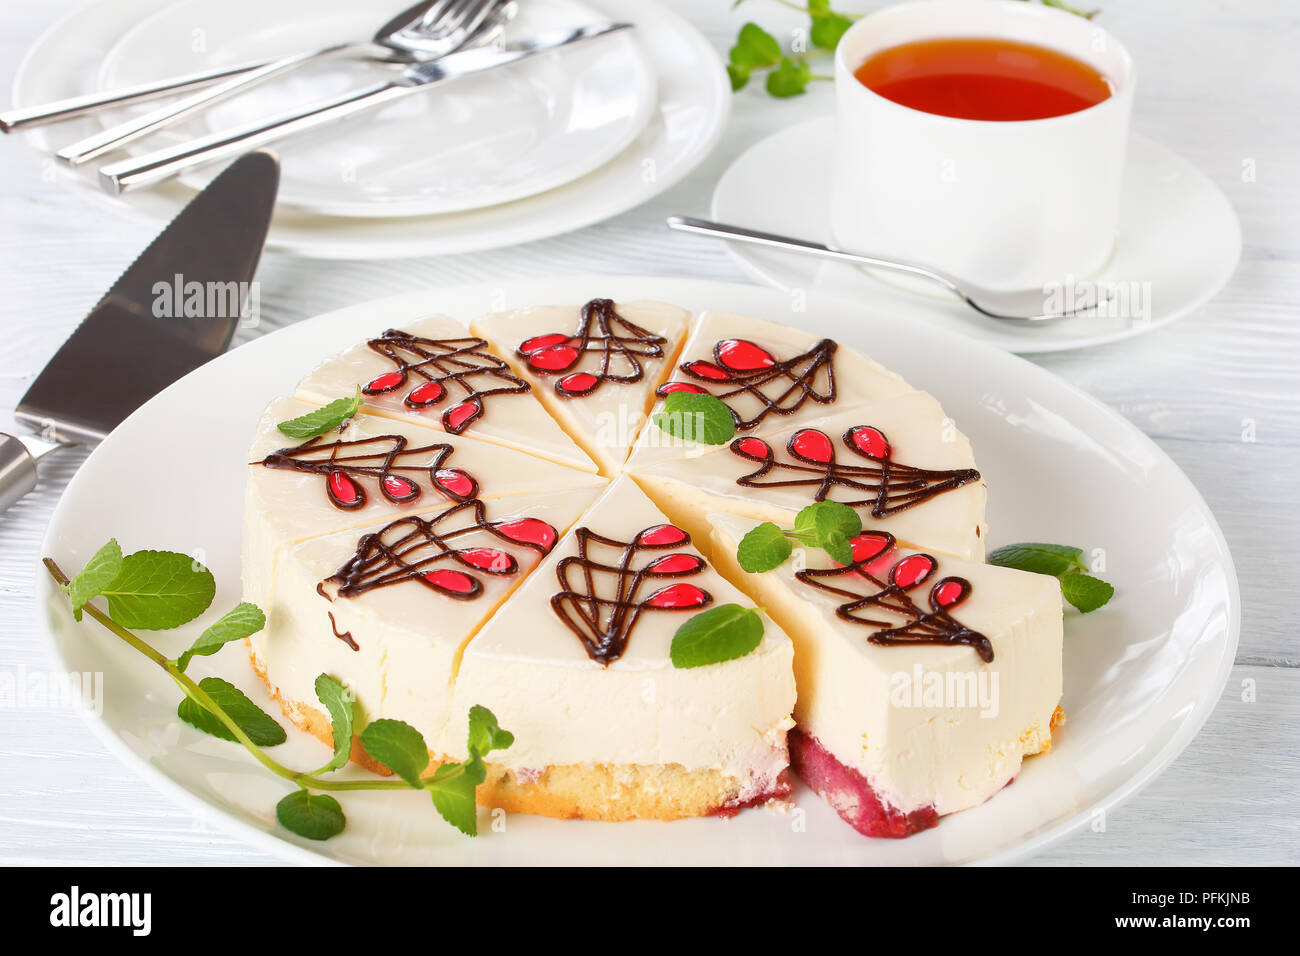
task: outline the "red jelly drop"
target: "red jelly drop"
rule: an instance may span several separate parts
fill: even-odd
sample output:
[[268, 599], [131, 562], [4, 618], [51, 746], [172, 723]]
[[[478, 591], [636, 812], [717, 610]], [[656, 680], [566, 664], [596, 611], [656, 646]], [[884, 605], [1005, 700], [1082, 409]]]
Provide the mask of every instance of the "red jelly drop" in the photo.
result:
[[736, 441], [732, 446], [735, 451], [756, 459], [767, 459], [771, 454], [770, 445], [759, 439], [748, 437]]
[[871, 532], [863, 532], [850, 540], [854, 562], [869, 561], [883, 554], [893, 546], [888, 535]]
[[560, 391], [572, 394], [581, 394], [589, 392], [597, 386], [598, 380], [596, 376], [585, 372], [578, 372], [566, 376], [558, 381], [556, 386]]
[[687, 541], [689, 537], [685, 531], [671, 524], [660, 524], [644, 530], [637, 538], [638, 543], [648, 546], [671, 546]]
[[389, 391], [401, 385], [404, 380], [404, 375], [400, 372], [394, 371], [379, 375], [362, 388], [364, 393], [371, 394]]
[[916, 586], [921, 583], [931, 575], [937, 566], [935, 559], [928, 554], [914, 554], [902, 559], [894, 565], [890, 575], [890, 582], [906, 590]]
[[441, 383], [434, 381], [427, 381], [411, 391], [404, 400], [407, 405], [413, 407], [427, 407], [438, 403], [445, 396], [445, 390]]
[[751, 371], [774, 366], [777, 362], [766, 350], [752, 342], [744, 340], [724, 340], [716, 346], [715, 353], [721, 365], [734, 371]]
[[663, 588], [650, 595], [644, 603], [649, 607], [662, 608], [684, 608], [697, 607], [708, 603], [709, 599], [708, 595], [695, 585], [684, 583], [678, 583]]
[[359, 487], [345, 472], [335, 471], [328, 474], [327, 479], [327, 485], [331, 499], [337, 504], [343, 507], [358, 507], [364, 503], [364, 496]]
[[691, 394], [707, 394], [706, 389], [700, 386], [691, 383], [681, 382], [669, 382], [659, 387], [656, 392], [660, 397], [679, 392], [683, 392]]
[[541, 372], [555, 372], [564, 371], [572, 367], [580, 356], [577, 349], [567, 345], [558, 345], [542, 349], [528, 356], [528, 364], [534, 369]]
[[727, 370], [709, 362], [700, 360], [688, 363], [683, 366], [684, 370], [701, 378], [716, 381], [728, 381], [732, 376]]
[[478, 581], [466, 573], [454, 570], [441, 569], [424, 573], [424, 579], [436, 588], [457, 596], [473, 596], [480, 586]]
[[534, 545], [548, 551], [554, 545], [558, 533], [551, 525], [539, 519], [531, 518], [523, 518], [494, 525], [495, 530], [511, 540], [525, 544]]
[[391, 500], [400, 501], [408, 500], [417, 496], [419, 492], [418, 486], [413, 482], [403, 477], [395, 475], [388, 475], [383, 478], [383, 488], [386, 494]]
[[438, 469], [434, 475], [434, 484], [442, 492], [453, 498], [467, 499], [473, 497], [477, 491], [477, 482], [467, 473], [462, 470], [454, 468]]
[[475, 399], [467, 399], [443, 412], [443, 424], [445, 429], [454, 434], [459, 434], [482, 414], [482, 406]]
[[969, 586], [965, 581], [953, 578], [948, 578], [936, 585], [931, 595], [934, 606], [945, 608], [956, 605], [965, 598], [969, 591]]
[[859, 426], [850, 430], [848, 437], [855, 448], [867, 457], [878, 460], [887, 460], [890, 456], [890, 445], [882, 432], [871, 426]]
[[459, 551], [458, 555], [462, 561], [474, 567], [494, 573], [501, 574], [511, 573], [517, 569], [517, 564], [512, 556], [501, 550], [490, 548], [473, 548]]
[[661, 574], [680, 574], [697, 572], [704, 567], [703, 560], [693, 555], [681, 553], [669, 555], [660, 558], [647, 566], [646, 570]]
[[790, 440], [789, 447], [793, 453], [804, 459], [820, 463], [829, 463], [833, 457], [833, 447], [831, 441], [825, 433], [815, 429], [802, 429], [794, 434]]
[[538, 351], [568, 342], [571, 337], [563, 333], [552, 333], [533, 337], [524, 341], [518, 348], [518, 352], [526, 356], [530, 355]]

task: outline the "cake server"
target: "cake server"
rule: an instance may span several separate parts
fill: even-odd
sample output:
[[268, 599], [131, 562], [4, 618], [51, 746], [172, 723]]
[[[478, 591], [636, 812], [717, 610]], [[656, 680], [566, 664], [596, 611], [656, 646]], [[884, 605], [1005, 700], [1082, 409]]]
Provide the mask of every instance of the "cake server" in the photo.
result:
[[166, 386], [226, 350], [245, 307], [267, 233], [279, 182], [279, 161], [267, 152], [254, 152], [235, 161], [192, 200], [113, 285], [44, 368], [19, 403], [14, 418], [39, 434], [18, 436], [0, 433], [0, 512], [36, 486], [37, 460], [65, 445], [97, 443], [133, 411]]

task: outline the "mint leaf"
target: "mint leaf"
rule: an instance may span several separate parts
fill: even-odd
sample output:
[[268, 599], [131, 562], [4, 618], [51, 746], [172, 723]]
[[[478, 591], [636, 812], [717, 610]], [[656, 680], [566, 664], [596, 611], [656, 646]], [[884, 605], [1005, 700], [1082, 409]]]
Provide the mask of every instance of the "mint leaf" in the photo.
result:
[[802, 94], [812, 77], [811, 69], [803, 58], [795, 59], [783, 57], [778, 67], [768, 74], [766, 80], [766, 91], [775, 98], [787, 98]]
[[1110, 601], [1114, 594], [1114, 587], [1108, 583], [1092, 576], [1076, 572], [1068, 574], [1061, 578], [1061, 584], [1063, 595], [1067, 601], [1083, 613], [1088, 613], [1101, 607]]
[[733, 93], [743, 88], [748, 84], [751, 72], [750, 68], [738, 65], [734, 63], [728, 63], [726, 68]]
[[741, 29], [738, 35], [737, 42], [729, 51], [729, 61], [736, 66], [750, 69], [774, 66], [781, 58], [780, 44], [771, 34], [753, 22], [747, 22]]
[[713, 445], [725, 444], [733, 438], [735, 433], [735, 421], [730, 410], [722, 401], [711, 395], [685, 392], [673, 392], [666, 397], [664, 410], [652, 416], [653, 424], [661, 430], [684, 440]]
[[93, 554], [80, 573], [74, 576], [63, 589], [68, 596], [73, 610], [74, 619], [79, 622], [82, 618], [82, 608], [89, 601], [100, 594], [115, 581], [121, 572], [123, 559], [121, 548], [115, 538], [110, 540]]
[[362, 394], [359, 385], [353, 397], [337, 399], [322, 407], [296, 418], [277, 424], [279, 431], [292, 438], [305, 439], [315, 437], [341, 425], [356, 414], [362, 403]]
[[[226, 681], [215, 677], [201, 679], [199, 686], [228, 717], [259, 747], [275, 746], [286, 741], [286, 734], [282, 727], [238, 689]], [[234, 742], [237, 738], [214, 714], [188, 696], [179, 703], [177, 716], [198, 729], [221, 739]]]
[[477, 835], [477, 813], [475, 795], [476, 781], [467, 774], [462, 764], [446, 764], [439, 767], [425, 785], [429, 791], [435, 808], [446, 821], [466, 835], [472, 837]]
[[276, 804], [276, 816], [281, 825], [294, 834], [313, 840], [327, 840], [344, 831], [346, 821], [341, 806], [333, 797], [325, 794], [313, 795], [304, 790], [298, 790], [288, 795]]
[[794, 534], [805, 540], [810, 540], [818, 547], [824, 550], [838, 563], [846, 565], [852, 563], [852, 550], [849, 540], [862, 531], [861, 516], [851, 507], [837, 502], [823, 501], [804, 507], [796, 516]]
[[322, 773], [333, 771], [346, 765], [350, 757], [356, 719], [356, 704], [353, 695], [342, 683], [329, 675], [323, 673], [315, 680], [315, 691], [318, 698], [326, 708], [331, 720], [334, 753], [330, 761], [317, 772]]
[[387, 767], [412, 786], [418, 788], [423, 786], [420, 776], [428, 766], [429, 756], [426, 744], [421, 734], [408, 724], [398, 720], [384, 718], [372, 722], [361, 732], [361, 742], [366, 752], [377, 761]]
[[784, 563], [791, 555], [793, 547], [783, 531], [773, 522], [764, 522], [751, 529], [740, 541], [737, 550], [737, 560], [742, 569], [751, 573], [761, 573], [772, 570]]
[[508, 731], [501, 729], [495, 716], [489, 709], [480, 705], [473, 705], [468, 712], [469, 724], [467, 748], [471, 757], [477, 756], [481, 757], [494, 750], [507, 749], [514, 743], [514, 736]]
[[209, 656], [216, 653], [227, 643], [245, 638], [260, 631], [265, 625], [265, 616], [261, 609], [255, 605], [247, 602], [242, 602], [204, 631], [200, 636], [177, 660], [177, 668], [183, 673], [193, 656]]
[[839, 531], [831, 531], [819, 542], [819, 546], [836, 562], [841, 565], [848, 565], [853, 563], [853, 553], [849, 538]]
[[724, 604], [694, 615], [682, 624], [676, 631], [670, 647], [670, 657], [674, 666], [681, 669], [698, 667], [735, 659], [750, 653], [760, 645], [764, 629], [763, 621], [757, 610], [734, 604]]
[[122, 559], [121, 571], [117, 578], [100, 592], [108, 599], [109, 616], [122, 627], [151, 630], [175, 628], [192, 620], [208, 608], [215, 594], [215, 583], [211, 572], [187, 555], [172, 552], [147, 550], [133, 553]]
[[1082, 561], [1082, 549], [1066, 546], [1034, 542], [1022, 542], [1001, 547], [993, 551], [987, 558], [989, 564], [1058, 577], [1073, 570], [1087, 570]]
[[831, 12], [827, 8], [825, 12], [814, 12], [810, 38], [811, 42], [817, 47], [827, 50], [834, 50], [845, 32], [853, 25], [853, 21], [847, 17], [837, 13]]

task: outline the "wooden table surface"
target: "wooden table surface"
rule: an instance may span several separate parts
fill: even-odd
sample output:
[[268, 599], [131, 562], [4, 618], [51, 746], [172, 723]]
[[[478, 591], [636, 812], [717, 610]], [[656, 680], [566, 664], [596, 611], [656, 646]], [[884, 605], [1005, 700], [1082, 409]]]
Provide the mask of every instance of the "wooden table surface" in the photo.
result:
[[[1227, 193], [1243, 223], [1245, 250], [1235, 278], [1207, 308], [1173, 325], [1129, 342], [1033, 359], [1108, 403], [1152, 437], [1189, 475], [1218, 517], [1234, 554], [1244, 603], [1243, 630], [1236, 663], [1214, 715], [1186, 752], [1144, 792], [1109, 813], [1106, 833], [1085, 831], [1036, 858], [1042, 864], [1275, 864], [1300, 862], [1300, 685], [1295, 576], [1300, 565], [1300, 516], [1295, 505], [1300, 463], [1300, 228], [1300, 127], [1294, 122], [1300, 102], [1300, 8], [1284, 0], [1243, 4], [1219, 0], [1105, 0], [1102, 22], [1127, 42], [1142, 76], [1133, 128], [1191, 159]], [[714, 181], [736, 156], [771, 132], [830, 110], [828, 83], [806, 97], [776, 102], [753, 88], [738, 94], [730, 127], [718, 150], [686, 180], [653, 201], [602, 224], [543, 241], [481, 254], [394, 262], [323, 263], [268, 254], [262, 263], [262, 332], [353, 302], [443, 284], [580, 272], [663, 274], [747, 282], [720, 244], [673, 237], [660, 224], [669, 213], [705, 214]], [[202, 824], [144, 783], [106, 752], [75, 712], [19, 707], [0, 714], [0, 860], [7, 863], [170, 864], [263, 864], [276, 860]], [[103, 291], [157, 231], [45, 176], [42, 159], [17, 141], [0, 139], [0, 427], [39, 369]], [[0, 674], [19, 675], [51, 666], [38, 639], [31, 595], [42, 534], [63, 487], [84, 456], [75, 452], [58, 455], [43, 469], [41, 487], [0, 520]], [[6, 89], [24, 51], [46, 27], [76, 5], [68, 0], [7, 0], [0, 18], [0, 81]], [[794, 23], [773, 0], [751, 0], [734, 13], [728, 0], [674, 1], [724, 52], [745, 18], [781, 29]], [[860, 11], [880, 4], [845, 0], [835, 6]]]

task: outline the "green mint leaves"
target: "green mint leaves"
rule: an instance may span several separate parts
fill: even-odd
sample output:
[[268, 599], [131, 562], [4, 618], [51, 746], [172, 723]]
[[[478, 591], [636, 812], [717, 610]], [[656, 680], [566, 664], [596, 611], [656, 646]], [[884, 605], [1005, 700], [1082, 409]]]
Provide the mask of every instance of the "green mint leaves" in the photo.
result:
[[[238, 689], [225, 680], [213, 676], [201, 679], [198, 686], [217, 708], [230, 718], [249, 739], [259, 747], [276, 746], [286, 741], [286, 734], [282, 727]], [[238, 742], [238, 738], [213, 711], [190, 696], [185, 696], [178, 705], [177, 716], [198, 729], [223, 740]]]
[[109, 616], [122, 627], [148, 630], [171, 629], [187, 623], [200, 615], [209, 607], [215, 594], [215, 582], [210, 571], [188, 555], [173, 552], [145, 550], [124, 556], [116, 539], [110, 539], [62, 589], [69, 597], [75, 620], [80, 621], [83, 609], [92, 598], [103, 596], [108, 600]]
[[123, 558], [122, 551], [116, 539], [111, 539], [92, 556], [81, 572], [74, 576], [62, 589], [68, 595], [76, 622], [81, 622], [83, 606], [94, 597], [99, 595], [115, 581], [121, 573]]
[[337, 399], [322, 407], [301, 416], [278, 424], [278, 430], [290, 438], [301, 439], [311, 439], [341, 425], [356, 415], [362, 403], [362, 394], [359, 385], [353, 397]]
[[372, 722], [362, 731], [361, 742], [367, 754], [391, 770], [417, 790], [423, 786], [420, 777], [429, 765], [429, 753], [423, 737], [416, 729], [401, 721], [393, 719], [380, 719]]
[[204, 631], [200, 636], [177, 660], [177, 668], [183, 672], [194, 656], [209, 656], [216, 653], [227, 643], [249, 637], [262, 629], [265, 625], [265, 615], [259, 607], [248, 602], [242, 602]]
[[853, 562], [851, 539], [862, 531], [861, 517], [852, 507], [836, 502], [822, 500], [806, 507], [797, 514], [793, 529], [783, 529], [771, 522], [765, 522], [750, 530], [741, 540], [737, 549], [737, 560], [743, 570], [752, 573], [762, 573], [777, 568], [791, 556], [794, 543], [821, 548], [835, 561], [845, 566]]
[[721, 445], [730, 441], [735, 435], [735, 421], [730, 410], [722, 401], [711, 395], [685, 392], [673, 392], [666, 396], [664, 410], [652, 415], [652, 423], [662, 431], [683, 440], [712, 445]]
[[276, 810], [277, 821], [289, 831], [308, 839], [320, 841], [329, 839], [344, 831], [346, 824], [344, 813], [337, 800], [326, 794], [312, 794], [305, 790], [298, 790], [291, 793], [277, 803]]
[[747, 84], [753, 71], [774, 67], [783, 57], [778, 41], [770, 34], [754, 23], [748, 22], [741, 28], [736, 43], [729, 51], [728, 71], [733, 90], [739, 90]]
[[1064, 598], [1082, 613], [1089, 613], [1107, 604], [1114, 595], [1114, 586], [1085, 572], [1089, 570], [1082, 559], [1082, 548], [1036, 542], [1025, 542], [1003, 546], [993, 551], [987, 558], [989, 564], [1053, 576], [1060, 580]]
[[699, 667], [740, 658], [754, 651], [761, 644], [764, 628], [762, 617], [756, 609], [743, 607], [736, 604], [724, 604], [694, 615], [678, 628], [671, 643], [670, 656], [673, 666], [682, 669]]
[[318, 698], [325, 707], [330, 717], [334, 750], [331, 758], [317, 773], [330, 772], [346, 765], [350, 757], [355, 726], [357, 722], [356, 703], [352, 694], [340, 681], [323, 673], [317, 677], [314, 687]]

